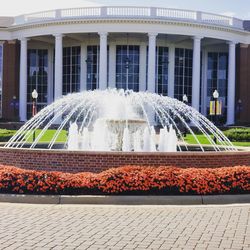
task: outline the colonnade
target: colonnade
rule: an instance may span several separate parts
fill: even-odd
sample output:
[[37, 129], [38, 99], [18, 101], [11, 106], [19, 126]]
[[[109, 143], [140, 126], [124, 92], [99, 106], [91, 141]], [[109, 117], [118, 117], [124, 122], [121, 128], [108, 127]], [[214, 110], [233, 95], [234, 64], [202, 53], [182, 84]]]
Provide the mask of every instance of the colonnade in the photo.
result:
[[[29, 39], [25, 37], [20, 39], [21, 43], [20, 62], [20, 82], [19, 115], [21, 121], [26, 121], [27, 117], [27, 44]], [[228, 44], [229, 48], [228, 52], [229, 56], [228, 67], [228, 89], [227, 118], [227, 124], [233, 124], [235, 117], [235, 51], [236, 43], [229, 40]], [[200, 89], [200, 56], [202, 37], [195, 36], [193, 39], [193, 57], [192, 80], [192, 106], [199, 111]], [[54, 70], [55, 82], [54, 101], [62, 96], [63, 54], [63, 34], [55, 34], [55, 65]], [[103, 90], [107, 88], [108, 84], [107, 81], [107, 58], [108, 32], [99, 32], [100, 42], [99, 76], [100, 82], [99, 88]], [[148, 33], [148, 83], [155, 83], [155, 78], [156, 74], [155, 70], [156, 58], [156, 44], [158, 33]], [[172, 67], [172, 72], [174, 72], [174, 50], [170, 48], [169, 51], [169, 67]], [[174, 96], [174, 84], [169, 84], [169, 95]], [[148, 84], [148, 91], [153, 93], [155, 90], [155, 84]], [[169, 82], [174, 83], [174, 75], [169, 75]]]

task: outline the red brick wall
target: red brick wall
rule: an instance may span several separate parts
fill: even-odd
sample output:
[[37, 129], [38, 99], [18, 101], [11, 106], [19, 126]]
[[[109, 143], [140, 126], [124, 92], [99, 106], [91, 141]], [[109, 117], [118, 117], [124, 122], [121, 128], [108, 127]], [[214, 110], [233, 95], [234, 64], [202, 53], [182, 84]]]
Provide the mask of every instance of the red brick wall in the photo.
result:
[[95, 172], [100, 172], [109, 168], [127, 165], [156, 166], [166, 166], [189, 167], [219, 167], [241, 165], [246, 165], [250, 166], [250, 152], [226, 152], [222, 153], [216, 152], [208, 152], [204, 153], [200, 152], [165, 153], [131, 153], [109, 152], [70, 152], [51, 150], [53, 151], [45, 150], [13, 149], [0, 148], [0, 164], [12, 165], [18, 167], [27, 169], [70, 172], [74, 173], [86, 171]]
[[7, 41], [4, 43], [3, 60], [3, 112], [2, 117], [4, 120], [13, 121], [19, 120], [18, 109], [18, 107], [11, 106], [11, 102], [13, 102], [13, 96], [16, 96], [16, 102], [18, 102], [19, 98], [19, 51], [20, 49], [19, 42], [15, 40], [11, 41]]
[[239, 99], [241, 99], [242, 103], [242, 110], [240, 113], [236, 113], [236, 121], [240, 123], [244, 123], [249, 124], [250, 122], [250, 100], [249, 96], [250, 90], [250, 45], [242, 44], [240, 44], [237, 49], [236, 66], [236, 106]]

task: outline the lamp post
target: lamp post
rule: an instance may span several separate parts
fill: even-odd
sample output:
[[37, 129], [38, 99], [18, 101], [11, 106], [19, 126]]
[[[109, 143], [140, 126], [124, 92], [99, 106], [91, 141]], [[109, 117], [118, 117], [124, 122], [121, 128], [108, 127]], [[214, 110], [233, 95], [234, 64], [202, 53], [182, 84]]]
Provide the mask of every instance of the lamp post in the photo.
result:
[[[167, 77], [168, 67], [169, 61], [163, 58], [159, 58], [158, 69], [157, 71], [156, 69], [156, 78], [158, 83], [156, 88], [158, 93], [163, 95], [167, 95], [167, 93], [163, 86], [166, 82], [168, 78]], [[160, 92], [159, 90], [160, 86], [161, 84], [162, 86], [162, 88]], [[161, 66], [161, 74], [159, 73], [159, 69]], [[160, 76], [160, 75], [162, 74], [162, 80]], [[159, 83], [160, 80], [160, 84]]]
[[219, 97], [219, 93], [216, 89], [215, 91], [214, 89], [213, 96], [215, 103], [215, 125], [217, 125], [217, 102]]
[[[215, 122], [214, 122], [216, 126], [217, 124], [217, 102], [219, 97], [219, 93], [216, 89], [215, 91], [214, 89], [213, 96], [215, 103], [215, 107], [214, 105], [215, 109], [215, 113], [214, 111], [215, 118]], [[214, 139], [215, 144], [217, 141], [215, 136]]]
[[129, 69], [130, 61], [128, 57], [125, 59], [125, 63], [126, 75], [126, 90], [128, 90], [128, 79]]
[[17, 97], [14, 95], [12, 98], [11, 106], [13, 106], [13, 114], [14, 118], [12, 119], [16, 119], [16, 111], [18, 103], [17, 101]]
[[[85, 61], [87, 65], [87, 70], [88, 72], [88, 68], [92, 66], [92, 62], [93, 62], [91, 58], [90, 59], [89, 55]], [[88, 79], [90, 79], [91, 88], [93, 91], [92, 83], [93, 85], [93, 80], [91, 80], [91, 76], [87, 71], [87, 82], [88, 84]]]
[[88, 57], [85, 61], [88, 65], [92, 63], [92, 61], [90, 57]]
[[[182, 98], [183, 103], [187, 105], [188, 103], [188, 98], [186, 94], [184, 94]], [[187, 132], [186, 127], [184, 124], [183, 136], [186, 137]]]
[[[37, 102], [38, 94], [36, 90], [37, 89], [34, 89], [31, 95], [32, 95], [32, 117], [34, 117], [36, 115], [37, 111]], [[33, 141], [35, 141], [35, 129], [33, 132]]]
[[188, 102], [188, 98], [186, 94], [184, 94], [182, 99], [183, 101], [183, 103], [187, 104]]
[[242, 107], [242, 101], [240, 98], [237, 103], [237, 107], [238, 119], [240, 122]]

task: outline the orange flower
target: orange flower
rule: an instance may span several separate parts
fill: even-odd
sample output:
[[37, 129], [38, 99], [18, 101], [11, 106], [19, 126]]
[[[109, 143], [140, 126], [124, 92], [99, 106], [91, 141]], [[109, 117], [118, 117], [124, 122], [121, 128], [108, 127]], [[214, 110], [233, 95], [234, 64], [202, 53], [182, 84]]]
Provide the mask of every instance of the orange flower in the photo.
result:
[[112, 168], [106, 171], [97, 174], [93, 173], [81, 173], [75, 174], [56, 172], [35, 171], [25, 170], [9, 166], [0, 166], [0, 191], [7, 192], [23, 193], [27, 192], [32, 193], [53, 193], [64, 192], [77, 193], [82, 192], [87, 194], [92, 192], [116, 194], [134, 192], [159, 192], [162, 194], [181, 193], [198, 194], [209, 194], [220, 193], [241, 192], [250, 193], [250, 166], [242, 166], [219, 168], [190, 168], [184, 169], [173, 167], [151, 167], [127, 166], [116, 168]]

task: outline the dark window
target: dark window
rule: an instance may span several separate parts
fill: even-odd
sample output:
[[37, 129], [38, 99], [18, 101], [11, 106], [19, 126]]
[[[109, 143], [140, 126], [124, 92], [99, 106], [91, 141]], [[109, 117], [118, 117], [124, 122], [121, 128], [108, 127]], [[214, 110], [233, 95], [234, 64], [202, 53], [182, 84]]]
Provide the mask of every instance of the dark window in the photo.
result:
[[28, 72], [27, 93], [27, 117], [30, 118], [32, 114], [32, 93], [35, 88], [38, 93], [37, 106], [37, 108], [38, 112], [40, 110], [47, 105], [48, 83], [48, 50], [38, 49], [29, 49], [28, 52], [28, 66], [27, 68]]
[[93, 90], [98, 88], [99, 86], [99, 53], [100, 47], [98, 46], [87, 46], [87, 61], [86, 59], [87, 67], [87, 90]]
[[214, 90], [218, 90], [219, 94], [219, 100], [222, 101], [222, 110], [224, 119], [226, 118], [227, 102], [227, 96], [228, 74], [228, 53], [209, 52], [208, 55], [207, 79], [207, 108], [209, 112], [209, 101], [212, 100]]
[[81, 52], [80, 46], [77, 46], [73, 47], [67, 47], [63, 48], [63, 95], [65, 95], [69, 93], [78, 92], [80, 91], [80, 67], [81, 69], [80, 62], [80, 50]]
[[[156, 74], [155, 79], [155, 89], [156, 93], [166, 96], [168, 95], [168, 63], [169, 65], [168, 56], [168, 47], [156, 47], [156, 61], [155, 70]], [[147, 47], [146, 65], [147, 71], [146, 69], [146, 74], [147, 90], [148, 88], [148, 47]]]
[[129, 45], [119, 45], [117, 46], [116, 47], [116, 87], [119, 89], [131, 89], [136, 92], [139, 91], [139, 67], [140, 53], [139, 46]]
[[176, 48], [175, 51], [175, 79], [174, 88], [175, 86], [174, 94], [175, 92], [174, 97], [177, 99], [182, 101], [184, 93], [185, 94], [186, 94], [188, 98], [188, 102], [192, 104], [192, 71], [193, 55], [193, 51], [190, 49]]

